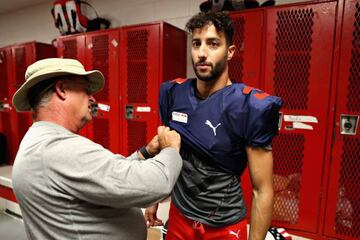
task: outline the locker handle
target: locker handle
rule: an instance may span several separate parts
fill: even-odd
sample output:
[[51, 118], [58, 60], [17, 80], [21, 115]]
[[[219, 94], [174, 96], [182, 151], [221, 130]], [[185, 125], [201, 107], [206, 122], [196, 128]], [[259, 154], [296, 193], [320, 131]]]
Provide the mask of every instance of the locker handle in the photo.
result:
[[340, 116], [340, 134], [345, 135], [356, 135], [358, 126], [359, 118], [359, 116], [358, 115], [354, 115], [342, 114]]
[[0, 102], [0, 111], [11, 110], [11, 108], [10, 104], [2, 102]]
[[134, 117], [133, 112], [134, 114], [134, 106], [130, 105], [126, 105], [125, 108], [125, 118], [128, 119], [133, 119]]

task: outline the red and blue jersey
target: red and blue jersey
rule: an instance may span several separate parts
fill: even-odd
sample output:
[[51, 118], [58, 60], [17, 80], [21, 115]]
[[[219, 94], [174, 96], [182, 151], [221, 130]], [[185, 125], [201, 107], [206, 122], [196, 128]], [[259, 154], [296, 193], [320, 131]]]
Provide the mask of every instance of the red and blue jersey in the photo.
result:
[[219, 90], [210, 95], [207, 99], [200, 100], [195, 96], [196, 83], [196, 79], [177, 79], [162, 84], [160, 90], [159, 105], [161, 118], [164, 124], [175, 130], [181, 135], [182, 141], [182, 147], [195, 154], [202, 159], [223, 169], [237, 175], [241, 175], [247, 164], [247, 158], [245, 150], [245, 146], [264, 147], [271, 145], [271, 141], [278, 131], [279, 110], [282, 103], [279, 97], [269, 95], [260, 90], [249, 87], [244, 84], [234, 83]]

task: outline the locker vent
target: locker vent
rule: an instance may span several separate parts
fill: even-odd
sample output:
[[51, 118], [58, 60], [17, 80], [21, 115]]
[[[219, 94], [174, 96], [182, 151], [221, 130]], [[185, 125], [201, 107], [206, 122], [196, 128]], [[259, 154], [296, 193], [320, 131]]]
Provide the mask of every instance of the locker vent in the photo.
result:
[[338, 234], [355, 238], [360, 238], [360, 172], [359, 168], [360, 144], [360, 138], [356, 138], [347, 136], [344, 136], [343, 141], [342, 153], [341, 158], [340, 175], [337, 205], [336, 211], [335, 230], [337, 234]]
[[71, 39], [73, 40], [69, 40], [63, 41], [64, 48], [63, 55], [64, 58], [78, 59], [77, 44], [77, 43], [76, 39]]
[[146, 145], [146, 141], [147, 127], [146, 122], [132, 121], [128, 121], [128, 140], [127, 138], [128, 146], [128, 154], [132, 154], [135, 151], [140, 147]]
[[231, 80], [238, 82], [243, 82], [243, 70], [244, 72], [243, 65], [244, 60], [243, 58], [244, 50], [244, 46], [245, 26], [244, 28], [245, 22], [244, 17], [235, 17], [237, 18], [233, 18], [234, 29], [237, 29], [235, 30], [233, 39], [234, 43], [237, 47], [237, 48], [233, 57], [229, 62], [229, 76]]
[[309, 83], [310, 71], [309, 73], [311, 58], [312, 28], [314, 24], [313, 20], [314, 14], [312, 9], [299, 9], [301, 10], [281, 11], [277, 12], [277, 20], [275, 54], [274, 83], [275, 95], [276, 95], [282, 98], [284, 103], [283, 108], [285, 109], [308, 110], [308, 103]]
[[5, 98], [9, 98], [9, 94], [8, 87], [9, 87], [8, 83], [8, 79], [7, 64], [8, 62], [6, 58], [6, 54], [5, 51], [0, 51], [0, 100], [2, 100]]
[[15, 62], [16, 74], [16, 89], [17, 89], [24, 83], [25, 79], [25, 72], [27, 67], [26, 62], [26, 58], [25, 47], [17, 48], [15, 48], [15, 58], [16, 64]]
[[274, 168], [274, 188], [275, 192], [274, 199], [275, 199], [274, 204], [273, 220], [292, 224], [296, 224], [298, 222], [299, 214], [300, 192], [301, 186], [301, 179], [303, 167], [304, 149], [305, 137], [301, 134], [280, 134], [273, 140]]
[[93, 128], [94, 138], [94, 142], [101, 144], [104, 148], [109, 149], [110, 145], [110, 141], [109, 136], [110, 136], [109, 123], [109, 119], [95, 118], [93, 120]]
[[93, 46], [92, 51], [92, 65], [93, 69], [96, 69], [101, 71], [104, 76], [105, 80], [105, 84], [103, 90], [99, 92], [95, 95], [95, 99], [100, 102], [103, 101], [108, 102], [109, 100], [109, 39], [108, 35], [100, 35], [96, 36], [93, 36], [92, 39]]
[[127, 96], [127, 101], [133, 103], [147, 103], [147, 93], [148, 89], [147, 82], [147, 61], [148, 37], [148, 31], [144, 30], [139, 30], [137, 31], [131, 31], [127, 33]]
[[352, 46], [351, 57], [351, 62], [349, 82], [348, 89], [349, 94], [348, 96], [346, 105], [349, 112], [360, 112], [360, 5], [358, 2], [356, 5], [356, 9], [354, 27]]

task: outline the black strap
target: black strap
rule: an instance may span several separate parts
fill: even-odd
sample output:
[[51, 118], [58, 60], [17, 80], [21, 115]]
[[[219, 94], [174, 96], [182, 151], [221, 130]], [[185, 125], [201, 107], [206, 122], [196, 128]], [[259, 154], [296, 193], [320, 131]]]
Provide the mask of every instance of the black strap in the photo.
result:
[[139, 149], [139, 150], [141, 154], [142, 154], [145, 159], [152, 158], [153, 156], [147, 151], [145, 146], [144, 146]]

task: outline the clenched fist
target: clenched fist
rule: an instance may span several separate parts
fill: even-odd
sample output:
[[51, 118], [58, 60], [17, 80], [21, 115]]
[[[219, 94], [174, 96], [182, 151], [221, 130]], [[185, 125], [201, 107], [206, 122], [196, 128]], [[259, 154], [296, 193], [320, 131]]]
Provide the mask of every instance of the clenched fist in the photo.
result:
[[179, 134], [175, 131], [174, 130], [170, 130], [169, 127], [160, 126], [157, 130], [158, 136], [158, 140], [160, 149], [163, 149], [167, 147], [173, 147], [178, 150], [179, 152], [181, 139]]

